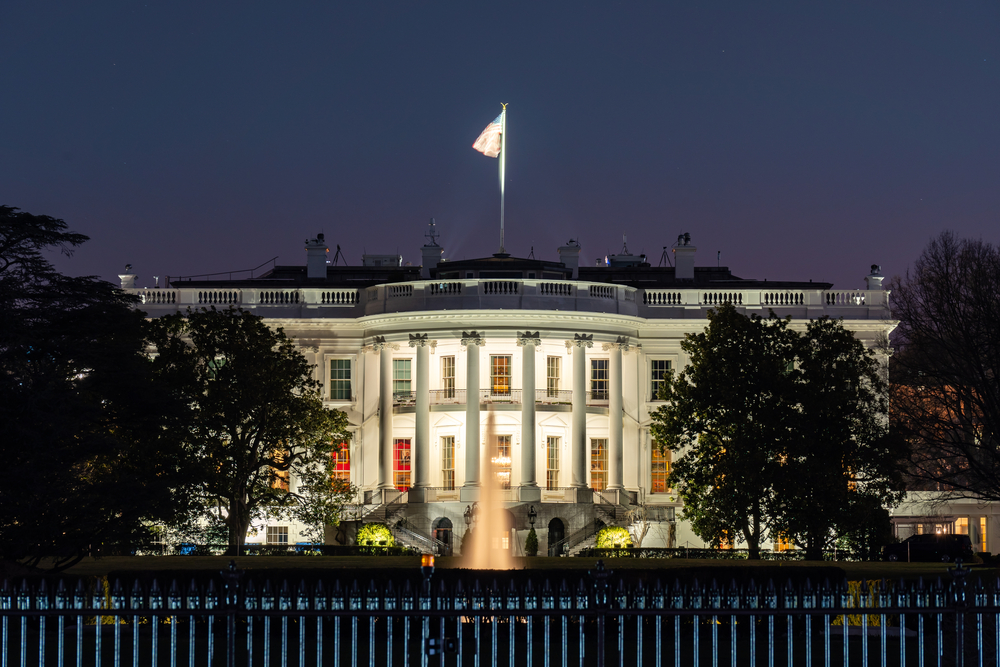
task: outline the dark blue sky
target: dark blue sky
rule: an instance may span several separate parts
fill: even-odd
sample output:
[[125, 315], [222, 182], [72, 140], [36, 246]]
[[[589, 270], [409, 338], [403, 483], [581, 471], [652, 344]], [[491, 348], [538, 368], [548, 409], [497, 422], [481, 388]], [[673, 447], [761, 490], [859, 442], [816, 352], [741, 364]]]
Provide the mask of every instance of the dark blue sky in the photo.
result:
[[250, 268], [278, 255], [278, 263], [304, 264], [303, 241], [321, 231], [356, 264], [362, 253], [399, 253], [417, 265], [428, 218], [436, 217], [447, 258], [483, 257], [497, 251], [499, 206], [495, 162], [470, 149], [475, 137], [508, 101], [507, 252], [556, 260], [555, 247], [578, 236], [586, 263], [621, 248], [624, 233], [630, 250], [657, 259], [681, 232], [690, 232], [703, 266], [721, 260], [743, 278], [833, 281], [839, 288], [857, 288], [873, 262], [889, 275], [904, 272], [930, 238], [946, 229], [1000, 243], [1000, 4], [992, 1], [795, 2], [351, 3], [56, 2], [7, 0], [0, 5], [0, 203], [61, 218], [93, 239], [59, 268], [70, 274], [97, 274], [112, 280], [127, 261], [149, 286], [153, 277]]

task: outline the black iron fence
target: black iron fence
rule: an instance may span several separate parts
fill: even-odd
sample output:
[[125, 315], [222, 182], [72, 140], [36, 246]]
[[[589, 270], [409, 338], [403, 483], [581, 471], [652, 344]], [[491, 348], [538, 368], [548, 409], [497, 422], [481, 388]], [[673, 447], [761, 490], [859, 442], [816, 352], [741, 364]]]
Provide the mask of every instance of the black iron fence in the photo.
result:
[[365, 581], [342, 570], [298, 583], [274, 582], [231, 569], [208, 579], [136, 582], [127, 587], [120, 582], [59, 582], [53, 589], [46, 580], [6, 582], [0, 592], [0, 627], [3, 665], [372, 665], [671, 665], [943, 665], [1000, 665], [996, 644], [1000, 628], [1000, 581], [970, 580], [968, 568], [952, 568], [950, 580], [908, 583], [803, 581], [726, 583], [654, 579], [635, 573], [611, 573], [600, 563], [586, 575], [552, 577], [537, 571], [474, 572], [424, 569], [421, 576], [392, 576], [384, 572]]

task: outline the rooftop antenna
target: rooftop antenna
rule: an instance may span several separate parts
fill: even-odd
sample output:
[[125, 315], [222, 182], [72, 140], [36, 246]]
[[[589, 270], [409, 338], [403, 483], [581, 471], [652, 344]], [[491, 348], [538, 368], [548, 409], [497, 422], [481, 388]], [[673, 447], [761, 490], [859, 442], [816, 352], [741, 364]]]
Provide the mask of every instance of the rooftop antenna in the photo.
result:
[[622, 255], [630, 255], [630, 254], [627, 248], [627, 236], [623, 234], [623, 244]]
[[717, 267], [718, 269], [721, 265], [721, 250], [719, 251], [717, 251]]
[[425, 234], [425, 238], [429, 241], [427, 245], [432, 246], [438, 246], [436, 239], [440, 236], [436, 231], [436, 226], [435, 219], [431, 218], [428, 225], [429, 229]]
[[662, 252], [658, 267], [671, 266], [673, 265], [670, 262], [668, 251], [669, 247], [664, 245], [662, 248]]
[[344, 265], [347, 266], [346, 258], [343, 256], [340, 245], [338, 243], [336, 247], [336, 252], [332, 262], [335, 267], [338, 263], [338, 258], [344, 261]]
[[532, 245], [529, 253], [528, 258], [529, 259], [535, 259], [534, 256], [533, 247]]

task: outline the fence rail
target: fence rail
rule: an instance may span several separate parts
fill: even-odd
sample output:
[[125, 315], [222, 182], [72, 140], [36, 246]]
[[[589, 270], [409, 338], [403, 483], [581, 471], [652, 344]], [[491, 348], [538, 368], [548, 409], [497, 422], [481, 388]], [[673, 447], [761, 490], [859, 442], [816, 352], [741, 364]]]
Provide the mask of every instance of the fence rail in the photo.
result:
[[542, 572], [448, 572], [434, 576], [433, 566], [421, 568], [422, 576], [406, 573], [360, 581], [358, 575], [326, 573], [307, 584], [248, 577], [234, 566], [207, 581], [201, 579], [102, 584], [6, 581], [0, 591], [0, 620], [5, 664], [165, 664], [427, 665], [682, 664], [996, 665], [1000, 620], [1000, 581], [968, 580], [969, 570], [958, 565], [949, 582], [860, 583], [800, 580], [735, 583], [650, 580], [626, 574], [616, 576], [599, 561], [593, 571], [568, 581], [569, 572], [554, 579]]

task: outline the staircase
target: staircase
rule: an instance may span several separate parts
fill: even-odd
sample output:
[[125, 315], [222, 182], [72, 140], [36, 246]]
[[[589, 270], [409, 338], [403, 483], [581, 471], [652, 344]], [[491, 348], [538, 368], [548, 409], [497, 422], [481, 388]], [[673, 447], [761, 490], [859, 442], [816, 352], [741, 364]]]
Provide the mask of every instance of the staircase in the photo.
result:
[[[365, 523], [382, 523], [391, 528], [394, 523], [398, 520], [399, 516], [405, 512], [407, 505], [407, 493], [396, 492], [388, 502], [384, 502], [365, 514], [364, 519]], [[391, 492], [386, 492], [387, 497]]]

